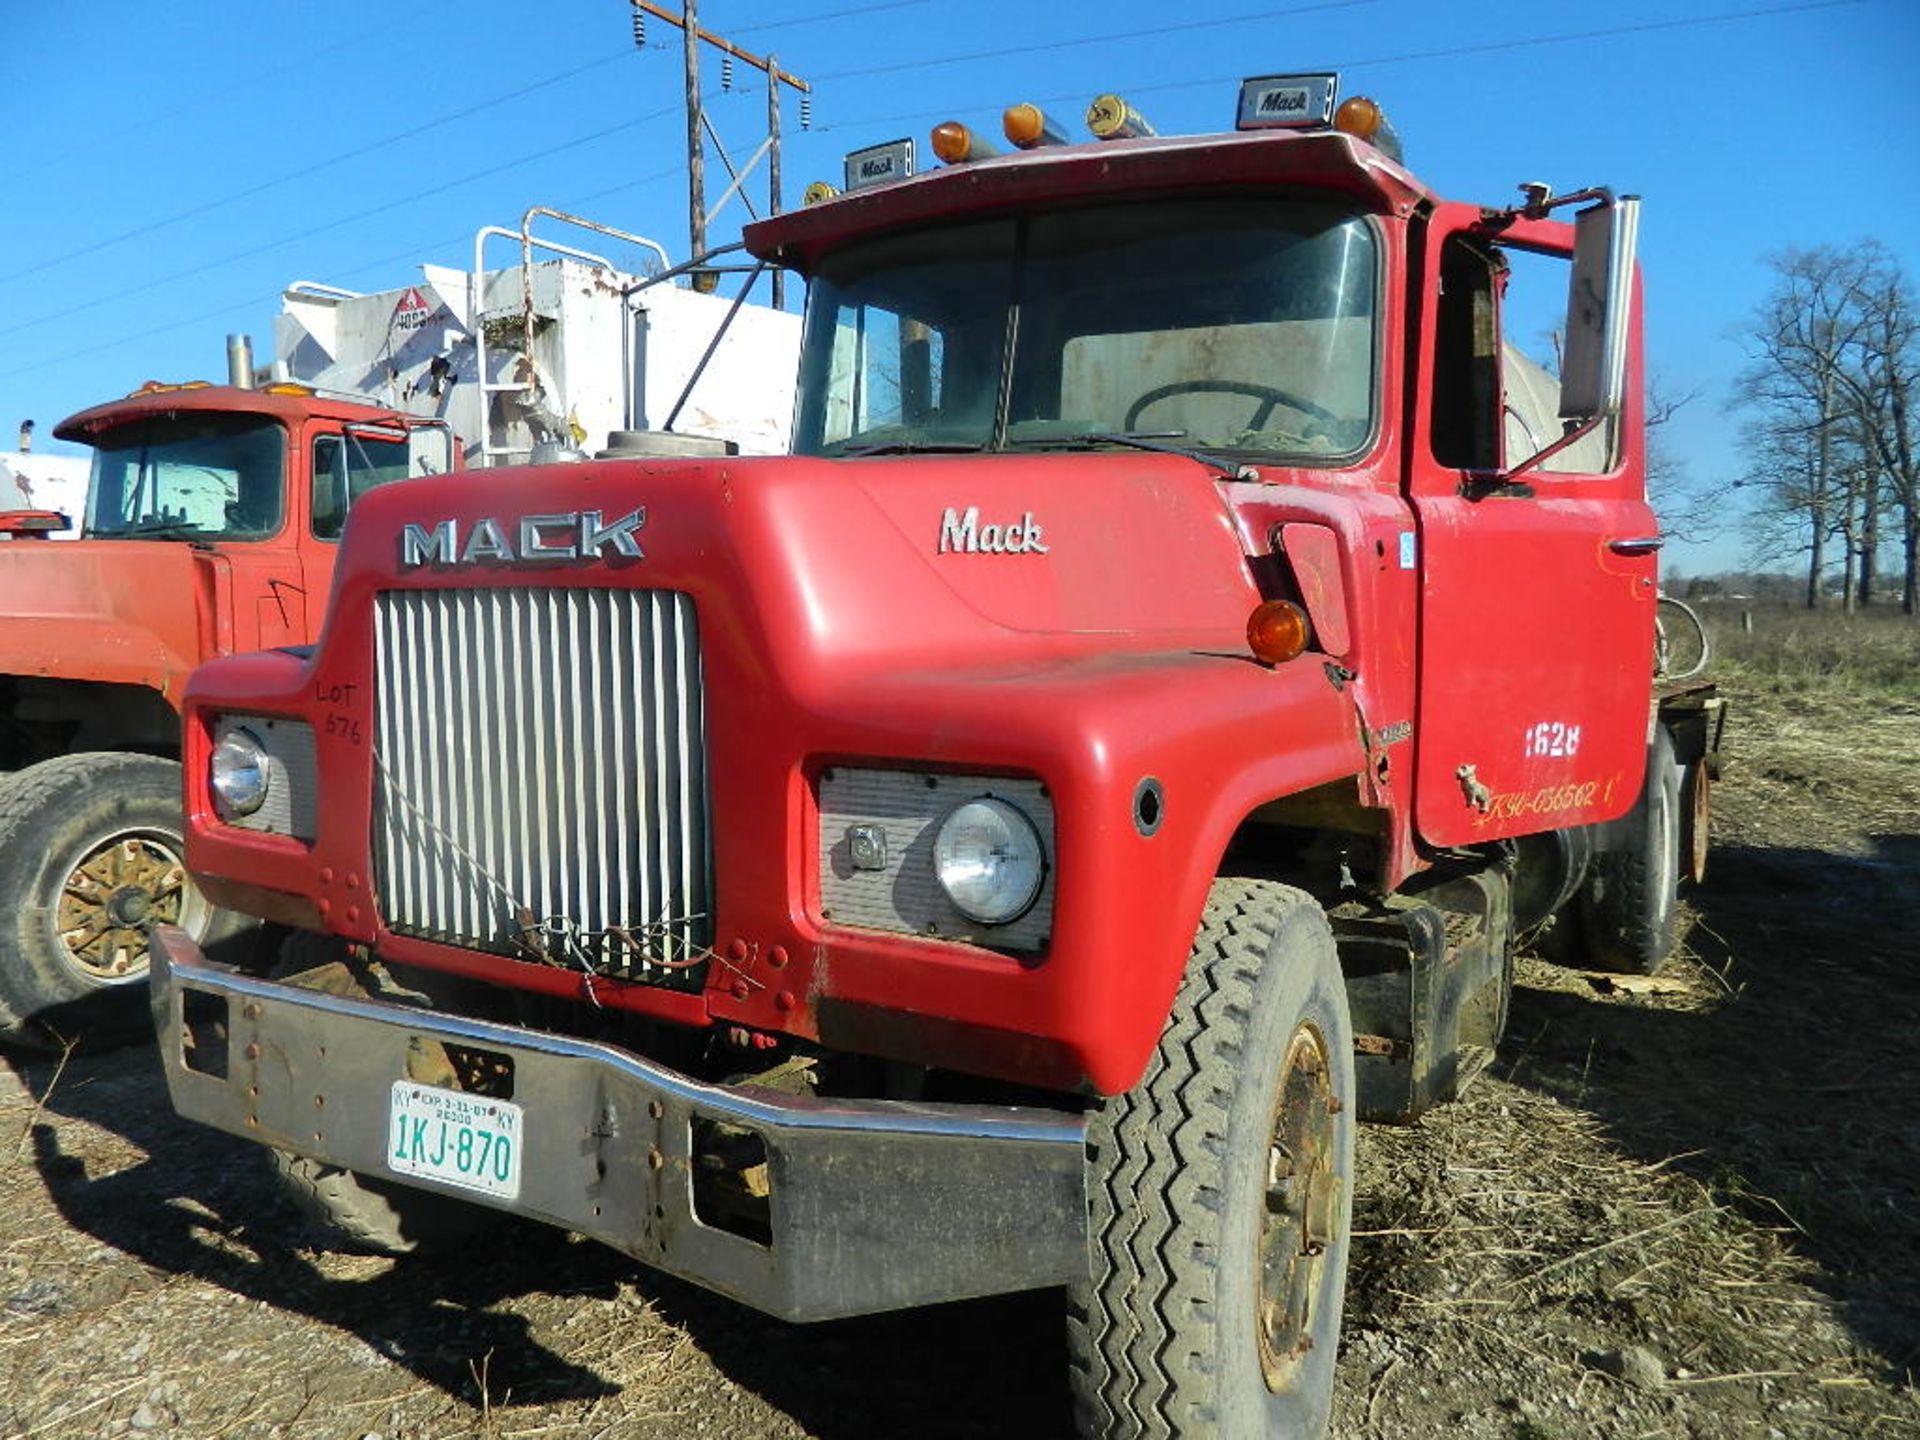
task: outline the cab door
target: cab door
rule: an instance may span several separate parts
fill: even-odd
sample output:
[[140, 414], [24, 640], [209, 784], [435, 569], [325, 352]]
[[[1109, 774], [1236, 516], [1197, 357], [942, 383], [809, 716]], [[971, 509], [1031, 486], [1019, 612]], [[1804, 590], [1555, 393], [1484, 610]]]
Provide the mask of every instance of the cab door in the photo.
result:
[[348, 422], [337, 428], [314, 429], [307, 440], [308, 520], [302, 547], [306, 594], [306, 630], [297, 643], [311, 643], [323, 622], [339, 545], [351, 507], [370, 489], [415, 475], [446, 473], [453, 465], [451, 432], [444, 424], [394, 425]]
[[[1399, 559], [1420, 569], [1415, 826], [1431, 845], [1459, 845], [1612, 819], [1629, 809], [1640, 787], [1648, 738], [1656, 584], [1657, 524], [1646, 502], [1637, 283], [1628, 347], [1626, 401], [1620, 415], [1540, 465], [1508, 473], [1561, 435], [1551, 316], [1564, 312], [1574, 227], [1554, 220], [1489, 219], [1476, 206], [1438, 205], [1429, 219], [1421, 256], [1422, 317], [1408, 472], [1418, 550]], [[1518, 288], [1523, 280], [1550, 292], [1530, 298]]]

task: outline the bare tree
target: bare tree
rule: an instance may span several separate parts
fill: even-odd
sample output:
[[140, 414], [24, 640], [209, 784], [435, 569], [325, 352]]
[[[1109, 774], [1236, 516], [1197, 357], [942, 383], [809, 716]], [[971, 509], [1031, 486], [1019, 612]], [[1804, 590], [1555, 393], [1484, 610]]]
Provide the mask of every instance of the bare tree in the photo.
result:
[[1777, 282], [1754, 317], [1748, 335], [1754, 361], [1737, 382], [1737, 402], [1758, 417], [1748, 428], [1749, 471], [1744, 483], [1758, 487], [1774, 513], [1800, 529], [1807, 561], [1805, 602], [1809, 609], [1819, 605], [1826, 566], [1826, 545], [1842, 499], [1835, 484], [1835, 443], [1846, 417], [1840, 401], [1839, 375], [1862, 322], [1855, 303], [1859, 268], [1846, 253], [1823, 247], [1810, 251], [1788, 251], [1771, 259]]
[[1916, 469], [1913, 403], [1920, 388], [1920, 316], [1908, 279], [1882, 245], [1864, 239], [1843, 250], [1829, 246], [1784, 252], [1770, 260], [1777, 280], [1746, 332], [1753, 361], [1737, 383], [1736, 402], [1755, 417], [1749, 428], [1749, 483], [1766, 496], [1767, 517], [1800, 534], [1799, 551], [1807, 557], [1805, 599], [1809, 608], [1820, 603], [1831, 541], [1839, 545], [1846, 608], [1873, 601], [1883, 521], [1891, 511], [1899, 515], [1903, 550], [1903, 606], [1911, 615], [1920, 603], [1920, 473]]
[[1863, 321], [1857, 352], [1858, 367], [1840, 376], [1858, 417], [1868, 457], [1883, 478], [1901, 517], [1903, 612], [1920, 617], [1920, 458], [1917, 454], [1913, 404], [1920, 395], [1920, 309], [1911, 283], [1890, 253], [1870, 240], [1856, 247], [1864, 261], [1857, 302]]
[[1694, 478], [1668, 441], [1666, 427], [1678, 412], [1701, 395], [1700, 387], [1677, 391], [1660, 375], [1650, 375], [1647, 382], [1645, 467], [1647, 495], [1660, 519], [1662, 531], [1678, 541], [1701, 542], [1714, 539], [1725, 530], [1729, 513], [1723, 497]]

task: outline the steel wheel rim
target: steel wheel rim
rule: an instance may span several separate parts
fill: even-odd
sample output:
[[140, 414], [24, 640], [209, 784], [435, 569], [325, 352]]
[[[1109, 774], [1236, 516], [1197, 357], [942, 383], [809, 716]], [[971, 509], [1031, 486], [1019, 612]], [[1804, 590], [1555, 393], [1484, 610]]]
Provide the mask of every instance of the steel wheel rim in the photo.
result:
[[1256, 1310], [1254, 1321], [1262, 1372], [1268, 1389], [1277, 1395], [1294, 1387], [1313, 1346], [1312, 1329], [1326, 1298], [1328, 1252], [1334, 1243], [1341, 1207], [1341, 1177], [1337, 1168], [1332, 1070], [1325, 1038], [1316, 1026], [1303, 1022], [1291, 1036], [1279, 1081], [1268, 1142], [1262, 1212], [1255, 1254]]
[[145, 980], [150, 967], [147, 927], [154, 922], [179, 925], [196, 938], [204, 934], [212, 908], [192, 883], [181, 858], [181, 840], [164, 832], [135, 827], [121, 830], [82, 846], [58, 871], [61, 876], [54, 912], [54, 936], [62, 956], [75, 973], [98, 985], [126, 985]]
[[1696, 762], [1691, 778], [1689, 801], [1690, 844], [1688, 878], [1696, 884], [1703, 882], [1706, 873], [1710, 846], [1710, 826], [1711, 806], [1710, 775], [1706, 767], [1706, 761]]

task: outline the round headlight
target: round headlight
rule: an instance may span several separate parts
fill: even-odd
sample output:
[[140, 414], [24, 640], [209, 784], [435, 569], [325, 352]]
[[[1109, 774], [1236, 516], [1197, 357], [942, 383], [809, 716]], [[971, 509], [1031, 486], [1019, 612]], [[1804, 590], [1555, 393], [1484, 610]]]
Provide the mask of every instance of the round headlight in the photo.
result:
[[1015, 805], [991, 796], [971, 800], [952, 810], [941, 823], [934, 845], [936, 877], [954, 906], [971, 919], [990, 925], [1007, 924], [1026, 912], [1038, 896], [1043, 883], [1045, 859], [1041, 839], [1031, 821]]
[[270, 786], [270, 766], [266, 753], [257, 738], [246, 729], [235, 729], [228, 732], [213, 749], [209, 764], [210, 783], [220, 812], [227, 817], [245, 816], [258, 810], [266, 799]]

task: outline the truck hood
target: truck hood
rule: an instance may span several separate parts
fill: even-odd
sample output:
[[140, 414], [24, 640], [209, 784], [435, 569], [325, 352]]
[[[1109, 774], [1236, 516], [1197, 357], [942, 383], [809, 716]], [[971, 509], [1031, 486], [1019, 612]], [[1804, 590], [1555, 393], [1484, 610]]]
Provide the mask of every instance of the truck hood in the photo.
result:
[[[865, 658], [901, 665], [954, 663], [983, 646], [1009, 660], [1102, 650], [1243, 649], [1246, 618], [1259, 599], [1217, 480], [1205, 467], [1177, 456], [1106, 452], [1068, 455], [925, 456], [834, 461], [802, 458], [608, 462], [523, 469], [477, 485], [470, 478], [427, 479], [368, 496], [354, 511], [338, 576], [337, 605], [365, 588], [527, 584], [634, 586], [686, 590], [706, 612], [747, 604], [765, 643], [794, 644], [844, 663]], [[593, 530], [637, 515], [625, 533], [637, 556], [616, 539], [594, 542]]]
[[219, 556], [173, 541], [78, 541], [63, 544], [19, 543], [0, 546], [0, 673], [140, 685], [159, 690], [177, 707], [185, 675], [204, 653], [213, 653], [220, 638], [211, 633], [219, 588], [225, 583], [226, 562]]

